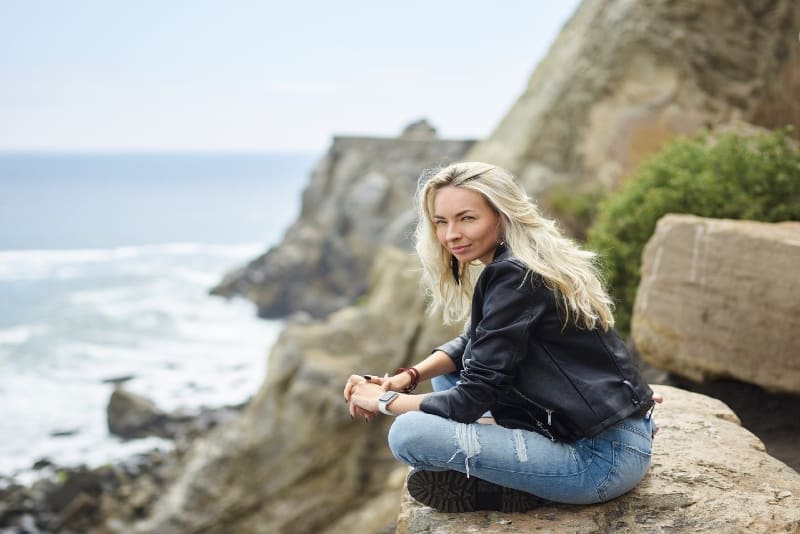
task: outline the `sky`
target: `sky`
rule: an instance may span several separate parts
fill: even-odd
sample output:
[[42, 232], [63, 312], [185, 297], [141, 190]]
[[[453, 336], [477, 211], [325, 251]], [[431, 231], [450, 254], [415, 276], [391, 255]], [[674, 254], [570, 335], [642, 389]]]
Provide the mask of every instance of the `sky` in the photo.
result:
[[444, 138], [486, 138], [524, 89], [534, 69], [578, 5], [578, 0], [504, 0], [493, 2], [467, 0], [405, 0], [401, 2], [354, 0], [215, 1], [205, 0], [0, 0], [0, 151], [106, 151], [319, 152], [326, 150], [333, 135], [395, 136], [410, 122], [426, 117]]

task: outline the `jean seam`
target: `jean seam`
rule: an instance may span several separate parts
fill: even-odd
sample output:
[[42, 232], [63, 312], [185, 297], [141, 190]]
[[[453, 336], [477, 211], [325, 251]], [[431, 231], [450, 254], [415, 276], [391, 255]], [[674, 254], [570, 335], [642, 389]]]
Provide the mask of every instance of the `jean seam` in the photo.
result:
[[653, 436], [642, 432], [637, 428], [621, 422], [614, 425], [614, 429], [615, 428], [622, 430], [628, 431], [644, 438], [649, 439]]
[[613, 442], [618, 444], [627, 451], [634, 453], [640, 456], [645, 459], [649, 459], [652, 458], [652, 453], [649, 453], [631, 445], [623, 443]]
[[612, 457], [611, 461], [611, 465], [604, 479], [598, 484], [596, 489], [599, 501], [603, 503], [606, 499], [606, 489], [610, 482], [612, 475], [618, 467], [619, 460], [618, 449], [621, 443], [616, 441], [612, 441], [611, 453]]
[[519, 471], [511, 469], [480, 465], [476, 463], [476, 469], [496, 472], [511, 473], [518, 475], [527, 475], [539, 477], [570, 477], [584, 474], [589, 469], [589, 465], [585, 466], [582, 470], [568, 473], [549, 474], [529, 472], [530, 471]]

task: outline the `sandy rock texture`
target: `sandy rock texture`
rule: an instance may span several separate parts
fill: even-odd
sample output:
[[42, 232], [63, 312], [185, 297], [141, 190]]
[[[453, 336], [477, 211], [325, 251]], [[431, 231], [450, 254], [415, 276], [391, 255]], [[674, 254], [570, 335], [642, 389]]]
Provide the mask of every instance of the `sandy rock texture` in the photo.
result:
[[701, 218], [689, 215], [667, 215], [660, 220], [643, 253], [642, 274], [632, 321], [632, 335], [641, 357], [650, 364], [699, 382], [720, 378], [732, 378], [778, 392], [800, 395], [800, 274], [800, 222], [768, 223]]
[[800, 122], [800, 48], [797, 37], [800, 20], [800, 5], [794, 0], [698, 0], [677, 2], [672, 0], [618, 1], [584, 0], [529, 79], [528, 86], [490, 136], [472, 149], [467, 158], [495, 162], [518, 174], [532, 195], [564, 180], [574, 187], [600, 183], [610, 188], [671, 138], [737, 119], [770, 129]]
[[520, 514], [502, 514], [495, 512], [479, 512], [463, 514], [445, 514], [421, 505], [405, 494], [397, 528], [397, 534], [427, 533], [435, 534], [538, 532], [602, 533], [683, 532], [732, 533], [736, 532], [785, 533], [800, 531], [800, 474], [767, 454], [761, 441], [741, 426], [737, 417], [725, 404], [709, 397], [666, 386], [654, 386], [667, 400], [655, 410], [661, 429], [656, 438], [651, 469], [642, 482], [630, 493], [610, 502], [591, 506], [554, 505]]
[[412, 201], [418, 178], [423, 169], [460, 161], [474, 141], [438, 140], [432, 127], [423, 121], [410, 124], [399, 138], [372, 138], [336, 137], [328, 152], [317, 165], [303, 194], [301, 214], [288, 230], [282, 242], [242, 267], [230, 273], [212, 290], [213, 294], [225, 296], [241, 295], [255, 302], [261, 317], [283, 317], [297, 311], [304, 311], [315, 317], [322, 317], [353, 302], [367, 290], [367, 275], [378, 247], [388, 245], [411, 249], [414, 217]]

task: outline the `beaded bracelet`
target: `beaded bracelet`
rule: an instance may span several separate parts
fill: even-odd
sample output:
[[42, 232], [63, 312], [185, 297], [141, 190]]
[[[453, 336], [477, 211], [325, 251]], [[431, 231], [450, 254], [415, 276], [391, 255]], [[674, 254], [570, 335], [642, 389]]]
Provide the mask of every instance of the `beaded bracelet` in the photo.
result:
[[394, 374], [399, 374], [403, 372], [408, 373], [411, 377], [411, 383], [405, 388], [403, 390], [404, 393], [409, 393], [413, 392], [416, 388], [418, 384], [420, 378], [420, 374], [418, 370], [413, 367], [409, 368], [405, 368], [401, 367], [396, 370]]

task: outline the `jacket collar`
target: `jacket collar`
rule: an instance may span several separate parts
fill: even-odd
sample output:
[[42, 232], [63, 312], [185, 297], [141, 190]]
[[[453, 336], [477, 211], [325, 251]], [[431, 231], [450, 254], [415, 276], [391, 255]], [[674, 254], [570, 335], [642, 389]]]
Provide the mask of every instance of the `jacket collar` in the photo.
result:
[[491, 263], [496, 263], [494, 262], [510, 259], [513, 255], [504, 242], [497, 245], [494, 254], [493, 258]]

